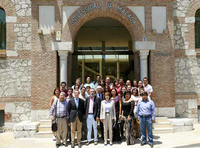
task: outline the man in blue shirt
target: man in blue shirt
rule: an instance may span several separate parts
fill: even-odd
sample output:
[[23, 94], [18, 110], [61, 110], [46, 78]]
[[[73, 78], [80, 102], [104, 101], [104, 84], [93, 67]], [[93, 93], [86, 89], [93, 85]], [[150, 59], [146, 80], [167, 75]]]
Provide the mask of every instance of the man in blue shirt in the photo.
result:
[[152, 124], [155, 120], [156, 112], [154, 102], [152, 100], [148, 99], [148, 93], [146, 92], [144, 92], [140, 95], [142, 95], [142, 100], [138, 102], [137, 107], [136, 113], [137, 113], [140, 124], [140, 129], [142, 137], [141, 147], [147, 143], [146, 131], [146, 127], [148, 131], [148, 133], [149, 145], [153, 148], [153, 139]]

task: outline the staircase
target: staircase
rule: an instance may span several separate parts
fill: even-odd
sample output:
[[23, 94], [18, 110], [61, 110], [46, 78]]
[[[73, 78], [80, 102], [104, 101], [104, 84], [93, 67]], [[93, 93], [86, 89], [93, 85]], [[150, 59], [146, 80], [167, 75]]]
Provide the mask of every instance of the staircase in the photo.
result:
[[40, 120], [40, 126], [38, 127], [38, 131], [35, 136], [37, 138], [52, 138], [53, 136], [51, 129], [51, 120]]
[[153, 122], [153, 134], [161, 134], [170, 133], [174, 133], [174, 129], [167, 117], [156, 117], [155, 122], [154, 124]]

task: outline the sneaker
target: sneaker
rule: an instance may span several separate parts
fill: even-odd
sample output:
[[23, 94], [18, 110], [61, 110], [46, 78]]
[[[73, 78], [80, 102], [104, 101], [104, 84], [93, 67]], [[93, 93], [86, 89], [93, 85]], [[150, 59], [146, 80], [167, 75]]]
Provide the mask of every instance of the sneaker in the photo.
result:
[[98, 141], [96, 141], [95, 140], [94, 145], [97, 145], [98, 143]]
[[89, 140], [86, 144], [87, 147], [90, 143]]
[[141, 142], [141, 146], [145, 145], [146, 144], [148, 143]]

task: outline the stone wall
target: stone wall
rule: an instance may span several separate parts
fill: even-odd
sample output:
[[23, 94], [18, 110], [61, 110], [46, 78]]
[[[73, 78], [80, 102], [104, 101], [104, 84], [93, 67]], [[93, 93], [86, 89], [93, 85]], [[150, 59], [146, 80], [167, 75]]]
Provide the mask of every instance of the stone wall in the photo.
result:
[[29, 0], [11, 0], [15, 7], [16, 12], [18, 16], [31, 16], [31, 1]]
[[17, 60], [11, 59], [9, 60], [0, 60], [0, 97], [24, 97], [31, 96], [31, 60]]
[[6, 103], [5, 108], [5, 114], [11, 114], [11, 118], [7, 121], [13, 122], [17, 122], [26, 121], [31, 119], [31, 104], [30, 100], [29, 102], [25, 101], [27, 102], [14, 102]]
[[31, 50], [31, 24], [27, 23], [15, 23], [14, 26], [14, 32], [15, 32], [17, 36], [17, 40], [14, 44], [14, 50]]

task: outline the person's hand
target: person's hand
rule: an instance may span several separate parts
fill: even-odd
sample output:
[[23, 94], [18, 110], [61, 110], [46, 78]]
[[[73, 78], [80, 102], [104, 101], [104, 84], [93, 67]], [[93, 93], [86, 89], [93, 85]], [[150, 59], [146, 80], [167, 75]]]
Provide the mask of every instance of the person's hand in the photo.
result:
[[130, 115], [129, 115], [127, 119], [127, 120], [131, 120]]
[[101, 119], [102, 124], [103, 123], [103, 119]]
[[116, 122], [116, 119], [114, 119], [112, 120]]
[[121, 119], [122, 115], [119, 115], [119, 119]]
[[54, 120], [54, 116], [52, 119], [52, 122], [54, 122], [55, 118]]
[[99, 119], [100, 118], [96, 117], [96, 121], [99, 121]]
[[152, 119], [152, 122], [155, 122], [155, 119]]

